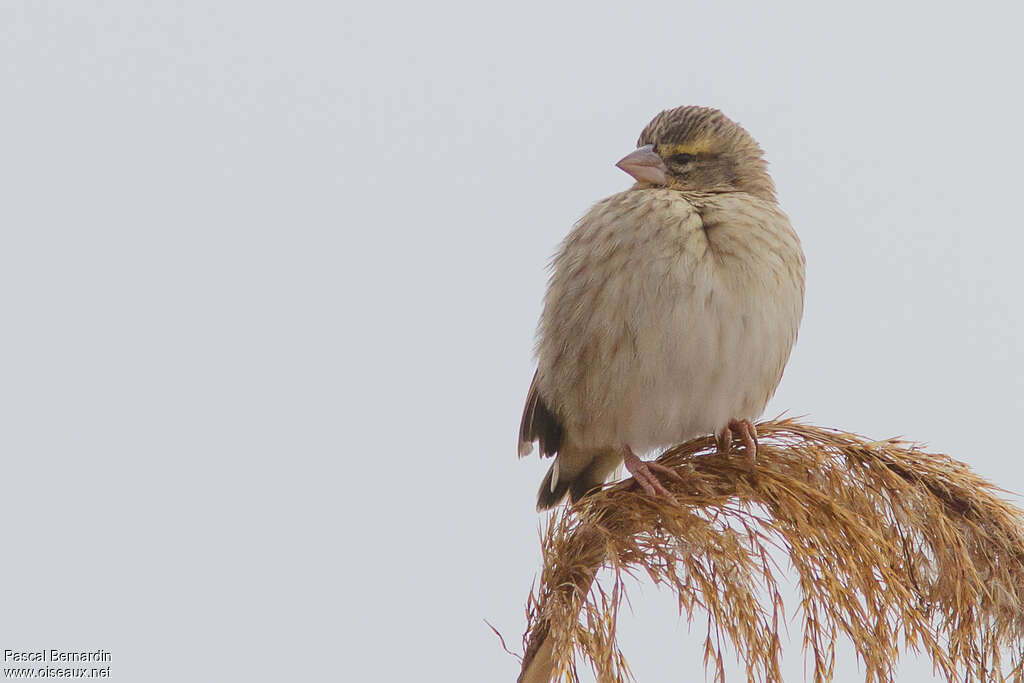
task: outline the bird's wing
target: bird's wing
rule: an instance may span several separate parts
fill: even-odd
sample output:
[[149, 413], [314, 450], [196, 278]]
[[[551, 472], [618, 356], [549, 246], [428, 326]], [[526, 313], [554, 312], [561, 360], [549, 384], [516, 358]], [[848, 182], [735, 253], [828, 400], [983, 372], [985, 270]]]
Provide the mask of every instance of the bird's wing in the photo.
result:
[[533, 441], [539, 441], [540, 453], [543, 457], [551, 456], [559, 451], [563, 437], [563, 425], [540, 397], [537, 386], [537, 373], [535, 373], [528, 394], [522, 418], [519, 435], [518, 450], [519, 458], [528, 455], [532, 450]]

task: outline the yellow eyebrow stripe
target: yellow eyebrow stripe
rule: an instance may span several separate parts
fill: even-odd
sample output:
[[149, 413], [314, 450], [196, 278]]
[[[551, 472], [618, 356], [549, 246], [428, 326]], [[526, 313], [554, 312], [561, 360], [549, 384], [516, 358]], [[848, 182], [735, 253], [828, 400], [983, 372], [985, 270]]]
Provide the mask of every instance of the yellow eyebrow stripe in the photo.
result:
[[664, 158], [680, 154], [690, 154], [695, 155], [705, 153], [710, 151], [710, 139], [706, 139], [693, 142], [661, 144], [658, 145], [658, 153]]

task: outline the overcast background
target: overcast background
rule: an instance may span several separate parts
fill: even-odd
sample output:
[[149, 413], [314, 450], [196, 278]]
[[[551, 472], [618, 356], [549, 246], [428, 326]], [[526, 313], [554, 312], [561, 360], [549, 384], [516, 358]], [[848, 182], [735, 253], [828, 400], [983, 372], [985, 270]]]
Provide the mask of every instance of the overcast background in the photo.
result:
[[[0, 649], [108, 649], [114, 678], [122, 681], [513, 680], [519, 668], [483, 622], [488, 618], [516, 648], [524, 625], [523, 602], [539, 567], [535, 490], [548, 463], [516, 459], [513, 443], [532, 369], [532, 342], [550, 255], [571, 224], [596, 200], [631, 184], [615, 166], [656, 111], [681, 104], [715, 105], [743, 124], [765, 147], [781, 198], [809, 258], [804, 326], [781, 387], [768, 409], [881, 438], [901, 434], [961, 459], [1009, 490], [1024, 490], [1018, 432], [1024, 411], [1022, 178], [1021, 9], [985, 2], [951, 12], [945, 3], [559, 3], [177, 2], [7, 0], [0, 5], [0, 224], [2, 535]], [[700, 621], [689, 634], [670, 596], [644, 585], [622, 623], [622, 644], [640, 681], [700, 680]], [[792, 680], [802, 680], [798, 621], [785, 663]], [[899, 680], [931, 680], [930, 665], [909, 658]], [[863, 680], [848, 651], [838, 667], [840, 681]]]

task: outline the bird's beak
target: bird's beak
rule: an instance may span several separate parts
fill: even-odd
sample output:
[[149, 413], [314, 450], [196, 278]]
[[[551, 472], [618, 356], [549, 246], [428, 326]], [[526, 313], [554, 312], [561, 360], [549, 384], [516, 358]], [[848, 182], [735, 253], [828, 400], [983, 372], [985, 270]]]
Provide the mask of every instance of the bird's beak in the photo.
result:
[[637, 149], [617, 162], [616, 166], [630, 175], [640, 182], [644, 182], [656, 185], [667, 185], [666, 173], [667, 169], [662, 159], [654, 150], [653, 145], [648, 144]]

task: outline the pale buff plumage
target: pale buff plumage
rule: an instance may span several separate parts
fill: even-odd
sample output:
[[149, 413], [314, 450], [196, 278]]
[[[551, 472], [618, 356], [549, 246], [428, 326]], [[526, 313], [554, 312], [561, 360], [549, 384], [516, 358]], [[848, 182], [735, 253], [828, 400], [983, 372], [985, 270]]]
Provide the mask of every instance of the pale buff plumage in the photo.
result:
[[556, 256], [538, 332], [538, 367], [524, 413], [520, 437], [520, 455], [530, 452], [533, 440], [540, 440], [542, 455], [558, 455], [539, 493], [539, 508], [556, 505], [568, 490], [574, 500], [601, 483], [622, 463], [625, 445], [641, 453], [704, 434], [721, 434], [732, 420], [756, 420], [775, 391], [797, 334], [803, 306], [804, 259], [798, 238], [775, 201], [774, 190], [756, 141], [714, 109], [686, 107], [661, 113], [645, 130], [640, 140], [664, 157], [664, 175], [640, 173], [641, 183], [597, 203], [573, 228]]

